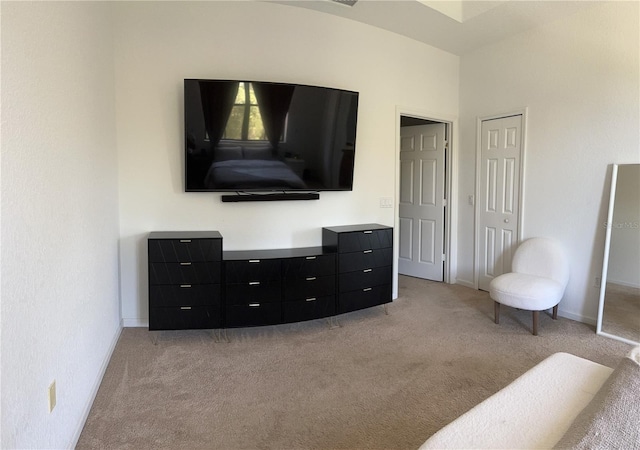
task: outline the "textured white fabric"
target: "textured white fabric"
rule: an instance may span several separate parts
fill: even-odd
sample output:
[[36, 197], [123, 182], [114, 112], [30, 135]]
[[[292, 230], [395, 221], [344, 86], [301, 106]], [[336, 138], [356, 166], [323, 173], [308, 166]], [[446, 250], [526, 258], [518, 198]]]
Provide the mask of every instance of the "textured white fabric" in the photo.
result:
[[563, 285], [567, 284], [569, 277], [569, 265], [565, 252], [560, 243], [553, 239], [541, 237], [535, 237], [524, 241], [517, 249], [512, 260], [512, 272], [529, 274], [552, 279]]
[[569, 265], [562, 246], [553, 239], [537, 237], [526, 240], [517, 248], [512, 261], [512, 272], [500, 275], [491, 281], [489, 287], [490, 297], [501, 304], [527, 310], [542, 311], [557, 305], [561, 300], [569, 278]]
[[492, 299], [508, 306], [529, 310], [545, 310], [554, 306], [559, 303], [562, 297], [565, 287], [557, 281], [547, 278], [517, 273], [508, 273], [495, 278], [490, 282], [490, 290]]
[[528, 371], [506, 387], [473, 408], [437, 432], [420, 447], [421, 450], [432, 449], [550, 449], [559, 441], [574, 420], [600, 389], [613, 370], [607, 367], [579, 357], [565, 353], [555, 353]]

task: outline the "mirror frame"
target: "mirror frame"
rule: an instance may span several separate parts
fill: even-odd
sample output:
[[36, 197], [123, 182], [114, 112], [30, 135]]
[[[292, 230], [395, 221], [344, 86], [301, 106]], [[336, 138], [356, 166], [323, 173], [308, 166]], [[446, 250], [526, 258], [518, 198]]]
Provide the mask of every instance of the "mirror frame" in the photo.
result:
[[599, 335], [617, 340], [634, 345], [639, 345], [640, 342], [635, 341], [619, 336], [608, 333], [602, 330], [602, 321], [603, 317], [607, 275], [608, 275], [608, 267], [610, 252], [611, 235], [614, 209], [616, 192], [617, 179], [619, 164], [612, 164], [611, 186], [607, 219], [606, 223], [604, 255], [603, 260], [602, 273], [600, 281], [600, 290], [598, 312], [596, 332]]

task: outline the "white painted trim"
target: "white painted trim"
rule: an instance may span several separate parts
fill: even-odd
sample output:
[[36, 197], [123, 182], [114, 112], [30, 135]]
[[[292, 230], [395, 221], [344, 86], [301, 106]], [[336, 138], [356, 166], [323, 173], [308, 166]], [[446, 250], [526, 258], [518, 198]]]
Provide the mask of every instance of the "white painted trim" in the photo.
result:
[[598, 312], [596, 331], [597, 334], [602, 335], [607, 334], [602, 331], [602, 318], [604, 310], [604, 303], [607, 277], [608, 273], [608, 266], [610, 249], [611, 233], [611, 226], [613, 218], [615, 199], [618, 168], [618, 164], [613, 164], [612, 169], [610, 189], [609, 204], [607, 218], [607, 225], [605, 233], [605, 240], [603, 262], [601, 278], [600, 289]]
[[633, 345], [638, 345], [638, 342], [631, 340], [615, 335], [613, 335], [602, 331], [597, 334], [604, 337], [607, 337], [613, 339]]
[[477, 289], [477, 288], [473, 281], [469, 281], [460, 279], [457, 279], [455, 284], [459, 285], [473, 289]]
[[558, 313], [559, 316], [565, 318], [587, 324], [592, 325], [596, 325], [596, 320], [592, 317], [588, 317], [563, 310], [559, 308]]
[[[445, 151], [446, 166], [445, 173], [445, 192], [447, 196], [447, 206], [445, 210], [444, 251], [446, 256], [444, 268], [443, 281], [449, 284], [455, 284], [457, 276], [457, 239], [458, 217], [456, 200], [458, 192], [458, 166], [457, 149], [459, 122], [457, 117], [408, 107], [396, 106], [396, 130], [395, 175], [394, 228], [399, 230], [399, 209], [398, 205], [400, 192], [400, 167], [399, 163], [400, 157], [400, 118], [402, 116], [447, 123], [447, 137], [448, 145]], [[397, 292], [397, 286], [398, 270], [397, 263], [399, 256], [399, 233], [394, 233], [394, 292]]]
[[[605, 240], [603, 262], [600, 287], [597, 322], [596, 323], [596, 334], [637, 346], [639, 342], [605, 332], [602, 329], [602, 324], [604, 309], [606, 287], [608, 279], [608, 266], [610, 253], [611, 235], [614, 211], [617, 180], [619, 164], [612, 164], [612, 169], [610, 191], [608, 212], [607, 215], [607, 225], [605, 233]], [[626, 283], [626, 285], [634, 287], [632, 284]]]
[[123, 329], [122, 322], [121, 322], [113, 337], [108, 350], [104, 358], [97, 376], [95, 380], [88, 400], [85, 405], [82, 415], [82, 419], [79, 423], [74, 434], [70, 448], [73, 449], [77, 446], [77, 444], [94, 402], [112, 356]]
[[640, 288], [640, 285], [633, 283], [621, 280], [615, 280], [608, 277], [606, 280], [606, 284], [629, 288], [636, 288], [636, 289]]
[[122, 319], [123, 327], [127, 328], [130, 327], [147, 327], [149, 326], [148, 319], [145, 319], [133, 318], [131, 319]]
[[521, 147], [519, 187], [519, 204], [518, 223], [516, 241], [518, 244], [524, 235], [524, 226], [525, 174], [527, 148], [526, 147], [526, 137], [528, 125], [528, 106], [505, 113], [476, 117], [476, 171], [475, 169], [476, 182], [474, 198], [474, 255], [473, 284], [475, 289], [479, 289], [479, 230], [478, 228], [480, 213], [478, 206], [479, 200], [481, 168], [481, 129], [483, 121], [491, 120], [509, 117], [518, 115], [522, 116]]
[[479, 218], [479, 210], [478, 206], [479, 200], [478, 196], [480, 191], [481, 150], [482, 134], [481, 130], [482, 124], [482, 120], [480, 117], [476, 117], [476, 154], [475, 171], [474, 208], [474, 216], [473, 231], [474, 235], [473, 256], [473, 288], [477, 290], [479, 289], [479, 277], [478, 273], [479, 269], [479, 232], [478, 228]]

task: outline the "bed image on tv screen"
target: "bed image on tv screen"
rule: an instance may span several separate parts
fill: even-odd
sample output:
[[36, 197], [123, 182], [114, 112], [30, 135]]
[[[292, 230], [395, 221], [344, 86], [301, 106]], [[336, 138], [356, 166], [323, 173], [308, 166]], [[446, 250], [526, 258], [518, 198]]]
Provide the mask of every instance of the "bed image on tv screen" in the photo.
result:
[[299, 85], [237, 81], [201, 80], [184, 80], [185, 124], [185, 191], [297, 191], [352, 190], [353, 182], [358, 94], [350, 91]]
[[284, 162], [277, 160], [250, 160], [231, 160], [212, 163], [205, 179], [205, 187], [216, 189], [250, 190], [257, 189], [279, 190], [300, 189], [309, 189], [302, 179]]

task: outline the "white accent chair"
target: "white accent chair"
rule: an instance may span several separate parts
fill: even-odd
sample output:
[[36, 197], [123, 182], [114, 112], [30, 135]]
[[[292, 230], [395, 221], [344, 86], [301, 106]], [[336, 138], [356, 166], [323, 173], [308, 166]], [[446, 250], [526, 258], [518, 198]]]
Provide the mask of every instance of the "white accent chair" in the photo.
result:
[[562, 298], [569, 279], [569, 264], [565, 253], [560, 243], [549, 238], [536, 237], [526, 240], [519, 246], [514, 254], [512, 262], [512, 272], [499, 275], [490, 282], [489, 289], [490, 296], [494, 301], [495, 324], [499, 324], [500, 304], [520, 309], [533, 311], [533, 335], [538, 335], [539, 312], [553, 308], [553, 320], [557, 319], [558, 304]]

